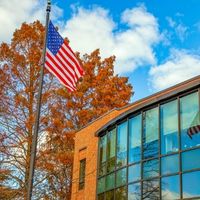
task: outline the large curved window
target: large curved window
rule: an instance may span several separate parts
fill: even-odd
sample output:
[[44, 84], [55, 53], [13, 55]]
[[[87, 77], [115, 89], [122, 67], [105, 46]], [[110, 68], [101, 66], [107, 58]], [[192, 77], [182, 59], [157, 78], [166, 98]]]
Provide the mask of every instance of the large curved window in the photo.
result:
[[[199, 105], [199, 97], [198, 93], [192, 93], [192, 94], [185, 96], [180, 99], [180, 112], [181, 134], [181, 139], [182, 149], [185, 149], [200, 145], [200, 134], [198, 130], [198, 128], [196, 132], [194, 128], [200, 126], [200, 122]], [[193, 131], [191, 130], [194, 129]]]
[[177, 173], [179, 170], [179, 156], [178, 154], [174, 154], [176, 155], [166, 156], [161, 158], [161, 174], [163, 175]]
[[200, 171], [196, 171], [192, 172], [183, 174], [183, 197], [185, 198], [189, 198], [200, 197]]
[[127, 131], [128, 133], [127, 127], [128, 129], [127, 124], [129, 123], [125, 122], [121, 124], [120, 124], [117, 129], [117, 167], [119, 168], [126, 165], [127, 161]]
[[107, 137], [106, 135], [102, 137], [101, 137], [100, 141], [99, 150], [99, 174], [100, 176], [105, 174], [106, 170], [106, 149]]
[[97, 186], [97, 200], [141, 200], [145, 199], [151, 200], [200, 199], [200, 133], [195, 127], [199, 127], [200, 117], [199, 113], [200, 109], [200, 95], [197, 90], [192, 93], [186, 94], [169, 99], [165, 102], [160, 102], [153, 107], [137, 110], [137, 113], [133, 113], [120, 121], [103, 133], [99, 140], [99, 150]]
[[162, 188], [162, 199], [165, 200], [171, 200], [180, 199], [180, 178], [177, 174], [176, 176], [171, 176], [162, 178], [161, 182]]
[[115, 163], [116, 159], [115, 155], [116, 151], [116, 129], [112, 129], [114, 130], [108, 132], [107, 139], [107, 171], [108, 173], [113, 171], [115, 168]]
[[161, 153], [163, 154], [167, 154], [169, 153], [178, 151], [178, 144], [179, 146], [178, 139], [178, 105], [177, 100], [170, 102], [163, 105], [161, 105], [160, 110], [161, 128]]
[[139, 115], [134, 117], [129, 120], [129, 163], [132, 163], [137, 162], [141, 160], [141, 127], [142, 129], [141, 122], [141, 114]]
[[153, 157], [157, 157], [158, 155], [158, 119], [158, 107], [154, 108], [145, 112], [144, 115], [144, 123], [143, 130], [144, 134], [143, 141], [143, 158], [145, 159]]

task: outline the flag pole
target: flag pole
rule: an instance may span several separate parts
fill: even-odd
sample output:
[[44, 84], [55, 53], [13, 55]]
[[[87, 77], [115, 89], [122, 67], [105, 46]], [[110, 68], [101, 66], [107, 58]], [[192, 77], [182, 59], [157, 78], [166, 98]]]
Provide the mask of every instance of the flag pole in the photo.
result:
[[33, 183], [34, 175], [35, 161], [36, 157], [37, 145], [37, 140], [39, 127], [39, 123], [41, 104], [42, 90], [43, 82], [44, 70], [45, 60], [47, 41], [48, 31], [49, 19], [51, 8], [51, 0], [47, 0], [46, 17], [45, 33], [44, 44], [43, 52], [42, 57], [42, 65], [40, 71], [39, 89], [38, 93], [37, 102], [36, 119], [35, 122], [34, 131], [32, 139], [31, 151], [30, 160], [29, 174], [28, 185], [27, 196], [27, 200], [31, 200], [32, 194]]

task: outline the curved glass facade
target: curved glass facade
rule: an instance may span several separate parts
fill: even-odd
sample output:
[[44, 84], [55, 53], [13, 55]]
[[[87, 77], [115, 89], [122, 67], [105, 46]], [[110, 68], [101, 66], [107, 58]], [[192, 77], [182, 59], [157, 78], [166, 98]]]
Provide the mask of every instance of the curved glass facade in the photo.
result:
[[200, 94], [199, 89], [195, 91], [175, 97], [164, 102], [160, 102], [148, 108], [142, 109], [136, 113], [133, 113], [115, 124], [99, 137], [98, 167], [97, 190], [97, 199], [102, 200], [138, 200], [142, 199], [157, 200], [161, 199], [165, 200], [182, 199], [200, 199], [200, 133], [194, 128], [200, 125]]

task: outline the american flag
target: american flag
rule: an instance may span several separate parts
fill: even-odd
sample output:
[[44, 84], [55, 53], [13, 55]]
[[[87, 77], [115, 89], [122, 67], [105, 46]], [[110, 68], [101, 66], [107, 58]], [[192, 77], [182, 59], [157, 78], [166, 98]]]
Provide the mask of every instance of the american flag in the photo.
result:
[[194, 118], [189, 128], [188, 127], [187, 133], [190, 138], [192, 138], [192, 136], [198, 133], [200, 133], [200, 112], [198, 112]]
[[51, 21], [49, 22], [48, 33], [47, 44], [46, 57], [45, 66], [52, 74], [56, 76], [63, 85], [67, 87], [69, 91], [75, 91], [76, 89], [76, 84], [79, 78], [83, 76], [83, 70], [78, 61], [75, 55], [72, 50], [69, 46], [67, 42], [62, 38], [53, 25]]

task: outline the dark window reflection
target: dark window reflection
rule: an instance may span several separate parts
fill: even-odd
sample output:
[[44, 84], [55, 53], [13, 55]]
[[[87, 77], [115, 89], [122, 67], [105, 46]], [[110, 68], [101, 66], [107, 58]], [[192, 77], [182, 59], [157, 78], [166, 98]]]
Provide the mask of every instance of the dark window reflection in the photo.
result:
[[145, 158], [157, 157], [158, 155], [158, 108], [156, 108], [146, 111], [144, 119], [144, 135], [143, 142], [144, 158], [147, 159]]
[[185, 149], [200, 145], [200, 133], [198, 133], [192, 136], [192, 138], [189, 137], [187, 133], [191, 127], [198, 125], [200, 125], [200, 117], [198, 117], [199, 115], [199, 106], [198, 93], [194, 93], [189, 95], [188, 95], [180, 99], [180, 108], [181, 114], [180, 112], [181, 126], [181, 139], [182, 149]]
[[115, 168], [115, 159], [116, 161], [115, 157], [116, 141], [116, 129], [115, 129], [111, 131], [107, 134], [107, 171], [108, 173], [114, 170]]
[[143, 179], [145, 179], [158, 176], [159, 174], [159, 166], [158, 159], [153, 159], [155, 160], [145, 161], [143, 164]]
[[161, 171], [162, 175], [175, 173], [179, 171], [179, 156], [177, 153], [176, 155], [168, 156], [161, 158]]
[[120, 170], [118, 170], [116, 174], [116, 186], [118, 187], [123, 185], [126, 184], [126, 168]]
[[128, 168], [128, 182], [133, 182], [141, 179], [141, 165], [140, 164], [136, 164], [131, 166]]
[[160, 110], [161, 126], [161, 153], [164, 154], [169, 154], [167, 153], [178, 151], [178, 115], [177, 100], [165, 104], [161, 106]]
[[105, 190], [105, 177], [98, 179], [97, 192], [98, 194], [104, 192]]
[[105, 196], [105, 200], [114, 200], [114, 190], [113, 190], [106, 192]]
[[106, 170], [106, 147], [107, 139], [107, 135], [104, 136], [100, 138], [99, 151], [99, 176], [101, 176], [105, 174]]
[[104, 194], [99, 194], [98, 196], [98, 200], [104, 200]]
[[117, 167], [121, 167], [126, 165], [127, 161], [127, 122], [125, 122], [123, 123], [118, 126], [117, 133]]
[[195, 171], [197, 172], [186, 173], [182, 175], [183, 187], [183, 196], [184, 198], [188, 198], [200, 196], [200, 171]]
[[179, 199], [180, 197], [180, 180], [179, 175], [174, 176], [166, 177], [162, 178], [161, 186], [162, 184], [162, 200], [170, 200], [174, 199], [172, 200]]
[[117, 200], [127, 200], [127, 193], [126, 189], [127, 191], [126, 186], [123, 187], [119, 187], [121, 188], [116, 189], [116, 193], [115, 198]]
[[79, 177], [79, 189], [83, 189], [85, 185], [85, 173], [86, 163], [86, 159], [82, 159], [80, 162], [80, 166]]
[[106, 176], [106, 190], [109, 190], [114, 188], [115, 186], [115, 173], [111, 173], [113, 174], [108, 174], [110, 175]]
[[159, 181], [156, 179], [157, 180], [153, 180], [143, 181], [143, 195], [142, 199], [155, 200], [160, 200], [159, 189]]
[[140, 183], [136, 183], [128, 185], [128, 200], [140, 200], [141, 198], [141, 187]]
[[200, 149], [196, 149], [198, 150], [193, 150], [186, 152], [182, 153], [182, 170], [184, 171], [193, 169], [198, 168], [200, 168]]
[[139, 115], [135, 117], [130, 119], [129, 122], [129, 163], [131, 163], [136, 162], [141, 160], [141, 115]]

